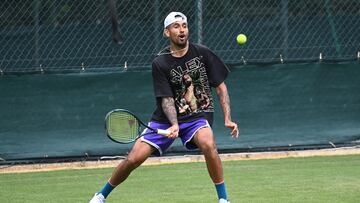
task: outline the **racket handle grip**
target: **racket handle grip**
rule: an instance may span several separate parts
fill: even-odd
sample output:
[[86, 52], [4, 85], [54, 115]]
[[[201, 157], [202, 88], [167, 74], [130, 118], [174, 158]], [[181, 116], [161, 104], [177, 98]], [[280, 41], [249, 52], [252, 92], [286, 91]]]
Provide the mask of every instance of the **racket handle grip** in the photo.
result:
[[170, 133], [170, 131], [168, 130], [157, 129], [157, 133], [163, 135], [168, 136]]

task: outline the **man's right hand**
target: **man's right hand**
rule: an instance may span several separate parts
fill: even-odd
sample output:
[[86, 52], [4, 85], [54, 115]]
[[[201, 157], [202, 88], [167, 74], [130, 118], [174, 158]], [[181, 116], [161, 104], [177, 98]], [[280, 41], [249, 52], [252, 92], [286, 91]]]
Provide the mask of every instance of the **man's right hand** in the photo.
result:
[[172, 125], [170, 128], [166, 129], [171, 132], [170, 133], [168, 136], [169, 138], [176, 139], [179, 135], [179, 125], [177, 124]]

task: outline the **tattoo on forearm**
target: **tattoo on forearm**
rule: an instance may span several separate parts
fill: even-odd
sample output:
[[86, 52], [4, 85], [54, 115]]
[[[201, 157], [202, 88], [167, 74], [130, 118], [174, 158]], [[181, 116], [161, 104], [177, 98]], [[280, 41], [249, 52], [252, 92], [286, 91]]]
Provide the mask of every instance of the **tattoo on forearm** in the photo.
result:
[[218, 93], [219, 101], [220, 99], [220, 104], [221, 106], [225, 117], [229, 118], [231, 121], [231, 114], [230, 103], [230, 99], [228, 93], [225, 91], [221, 91]]
[[162, 100], [162, 108], [167, 117], [171, 124], [177, 124], [178, 122], [177, 117], [177, 113], [176, 111], [174, 99], [171, 97], [164, 97]]

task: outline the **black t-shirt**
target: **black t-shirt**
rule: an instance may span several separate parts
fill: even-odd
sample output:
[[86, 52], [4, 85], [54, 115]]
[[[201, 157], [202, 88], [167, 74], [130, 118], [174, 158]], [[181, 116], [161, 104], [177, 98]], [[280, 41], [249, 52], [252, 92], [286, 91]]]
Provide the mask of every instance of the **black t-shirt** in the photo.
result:
[[[211, 92], [211, 87], [216, 87], [222, 83], [227, 77], [229, 70], [221, 60], [211, 50], [204, 46], [196, 44], [189, 43], [189, 48], [187, 53], [182, 57], [174, 57], [170, 54], [160, 54], [153, 60], [152, 67], [152, 71], [154, 90], [156, 101], [156, 109], [152, 116], [151, 120], [162, 122], [169, 122], [161, 107], [162, 97], [174, 97], [176, 109], [179, 123], [189, 121], [200, 117], [204, 117], [204, 113], [210, 112], [210, 113], [214, 112], [214, 104]], [[168, 49], [166, 53], [170, 53]]]

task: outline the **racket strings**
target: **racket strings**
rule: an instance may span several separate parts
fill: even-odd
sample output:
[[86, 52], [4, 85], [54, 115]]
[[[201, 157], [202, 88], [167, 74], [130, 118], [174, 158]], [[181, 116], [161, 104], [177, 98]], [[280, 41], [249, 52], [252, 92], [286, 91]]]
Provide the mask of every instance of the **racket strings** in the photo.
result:
[[107, 130], [110, 137], [115, 140], [121, 142], [130, 142], [136, 139], [139, 133], [139, 123], [137, 119], [133, 116], [127, 113], [123, 112], [113, 112], [109, 117], [107, 122], [108, 128]]

